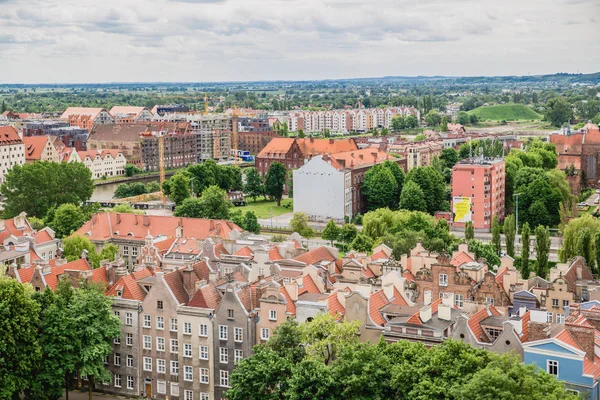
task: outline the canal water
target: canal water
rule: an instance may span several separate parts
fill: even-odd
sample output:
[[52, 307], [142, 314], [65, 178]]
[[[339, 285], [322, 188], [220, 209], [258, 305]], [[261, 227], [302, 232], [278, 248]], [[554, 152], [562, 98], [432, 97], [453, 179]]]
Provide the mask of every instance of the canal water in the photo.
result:
[[[90, 201], [95, 202], [99, 202], [108, 201], [112, 200], [115, 192], [118, 186], [125, 182], [120, 182], [118, 183], [110, 183], [103, 185], [97, 186], [96, 185]], [[154, 177], [152, 178], [145, 178], [133, 181], [127, 182], [125, 183], [140, 182], [146, 184], [152, 182], [159, 182], [159, 177]]]

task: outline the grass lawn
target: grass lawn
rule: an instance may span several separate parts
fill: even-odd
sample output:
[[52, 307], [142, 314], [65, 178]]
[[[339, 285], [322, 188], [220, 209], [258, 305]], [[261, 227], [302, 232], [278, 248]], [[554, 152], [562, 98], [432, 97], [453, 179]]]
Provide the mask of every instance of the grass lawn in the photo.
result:
[[530, 108], [522, 104], [506, 103], [508, 104], [502, 104], [479, 107], [473, 110], [469, 111], [469, 114], [474, 114], [482, 120], [494, 120], [499, 121], [504, 120], [508, 121], [521, 120], [538, 120], [542, 118], [542, 116], [538, 114]]
[[[256, 214], [257, 218], [261, 219], [270, 218], [272, 209], [273, 216], [281, 215], [287, 213], [293, 212], [292, 199], [282, 199], [280, 208], [277, 206], [275, 201], [265, 201], [264, 199], [260, 200], [259, 199], [255, 202], [250, 198], [246, 198], [247, 202], [245, 206], [237, 207], [235, 209], [240, 209], [244, 212], [248, 211], [252, 211]], [[289, 205], [289, 208], [284, 207], [285, 205]]]

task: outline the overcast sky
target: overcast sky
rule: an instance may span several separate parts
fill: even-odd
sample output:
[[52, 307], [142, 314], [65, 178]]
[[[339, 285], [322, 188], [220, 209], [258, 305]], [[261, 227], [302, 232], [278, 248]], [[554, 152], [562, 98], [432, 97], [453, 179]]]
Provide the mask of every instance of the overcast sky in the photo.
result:
[[519, 75], [564, 72], [600, 72], [600, 0], [92, 0], [0, 0], [0, 83], [154, 81], [221, 81], [371, 77], [391, 75]]

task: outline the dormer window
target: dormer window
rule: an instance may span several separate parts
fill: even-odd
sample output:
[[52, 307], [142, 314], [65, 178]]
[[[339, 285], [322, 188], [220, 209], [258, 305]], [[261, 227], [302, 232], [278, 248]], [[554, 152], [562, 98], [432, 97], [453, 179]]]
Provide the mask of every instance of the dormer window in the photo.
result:
[[118, 298], [122, 297], [122, 292], [121, 290], [117, 290], [116, 295], [117, 293], [117, 297], [120, 297]]

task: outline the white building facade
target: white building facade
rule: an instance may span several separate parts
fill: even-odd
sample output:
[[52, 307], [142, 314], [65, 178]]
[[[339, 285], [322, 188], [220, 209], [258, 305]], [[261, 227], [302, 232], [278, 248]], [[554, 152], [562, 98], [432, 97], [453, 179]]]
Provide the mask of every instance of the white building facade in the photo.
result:
[[23, 141], [14, 127], [10, 126], [0, 126], [0, 185], [4, 180], [6, 175], [11, 168], [16, 165], [23, 165], [25, 162], [25, 147]]

